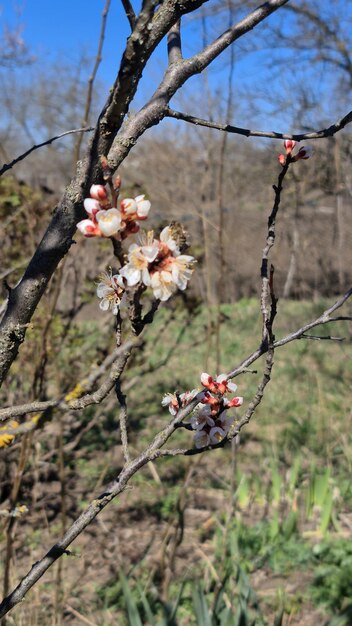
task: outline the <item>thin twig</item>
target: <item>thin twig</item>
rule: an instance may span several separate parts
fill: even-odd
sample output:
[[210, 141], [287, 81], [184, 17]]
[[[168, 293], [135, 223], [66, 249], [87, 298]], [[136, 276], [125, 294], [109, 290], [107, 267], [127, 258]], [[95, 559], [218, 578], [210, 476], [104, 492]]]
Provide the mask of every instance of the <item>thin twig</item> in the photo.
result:
[[[225, 211], [223, 194], [224, 190], [225, 158], [228, 139], [228, 135], [224, 133], [221, 139], [218, 174], [217, 189], [218, 229], [218, 270], [216, 296], [215, 348], [216, 356], [216, 372], [220, 374], [221, 368], [221, 336], [221, 305], [224, 293], [224, 284], [223, 277], [227, 272], [225, 251], [224, 248]], [[229, 50], [230, 56], [230, 62], [228, 78], [226, 114], [226, 120], [229, 120], [232, 113], [233, 99], [233, 78], [235, 63], [235, 49], [232, 45]], [[229, 26], [230, 28], [233, 21], [233, 15], [232, 0], [228, 0]]]
[[328, 335], [326, 336], [320, 336], [303, 334], [300, 338], [301, 339], [305, 339], [316, 340], [320, 341], [321, 340], [329, 340], [341, 342], [345, 340], [345, 337], [336, 337]]
[[120, 381], [118, 380], [115, 386], [115, 391], [118, 401], [120, 405], [120, 409], [119, 420], [120, 424], [121, 440], [123, 451], [124, 456], [126, 464], [130, 463], [131, 458], [130, 458], [128, 442], [127, 427], [127, 410], [126, 397], [123, 393], [121, 389]]
[[67, 604], [65, 604], [65, 610], [66, 610], [76, 617], [89, 626], [97, 626], [97, 624], [92, 622], [74, 608]]
[[[88, 81], [88, 85], [87, 94], [84, 113], [82, 122], [82, 126], [85, 127], [89, 121], [89, 115], [92, 103], [93, 87], [97, 72], [102, 59], [102, 53], [105, 35], [106, 24], [111, 0], [107, 0], [102, 13], [101, 28], [99, 37], [98, 48], [93, 69]], [[76, 164], [80, 156], [80, 151], [83, 137], [80, 134], [74, 149], [74, 165]]]
[[[322, 315], [313, 321], [303, 326], [299, 329], [287, 335], [281, 339], [275, 341], [273, 345], [275, 349], [302, 337], [302, 335], [313, 328], [317, 327], [317, 326], [338, 321], [350, 321], [351, 317], [347, 316], [335, 317], [331, 317], [331, 313], [332, 313], [343, 305], [352, 295], [352, 288], [351, 288], [328, 309], [322, 313]], [[246, 369], [261, 356], [266, 352], [266, 348], [262, 345], [249, 356], [241, 362], [242, 363], [228, 374], [228, 378], [233, 378], [241, 374], [244, 369]]]
[[104, 369], [102, 365], [86, 379], [76, 385], [72, 391], [66, 394], [64, 398], [60, 398], [44, 401], [34, 401], [34, 402], [6, 408], [0, 410], [0, 421], [10, 418], [23, 415], [27, 413], [34, 413], [43, 411], [54, 407], [64, 411], [71, 410], [79, 410], [91, 405], [100, 403], [110, 392], [114, 387], [122, 372], [133, 349], [141, 344], [141, 340], [128, 340], [119, 348], [114, 351], [113, 355], [109, 356], [104, 365], [113, 361], [111, 369], [107, 378], [95, 392], [82, 395], [87, 389], [88, 385], [92, 385]]
[[273, 207], [268, 218], [268, 229], [266, 243], [262, 253], [261, 274], [262, 285], [260, 302], [263, 321], [262, 336], [262, 341], [265, 345], [268, 341], [268, 322], [269, 318], [268, 307], [268, 301], [269, 292], [272, 296], [272, 283], [270, 287], [269, 281], [272, 280], [272, 274], [269, 279], [268, 270], [268, 260], [271, 249], [274, 246], [276, 233], [275, 232], [277, 214], [279, 210], [284, 179], [288, 171], [291, 160], [290, 155], [287, 155], [285, 163], [278, 177], [277, 185], [273, 185], [275, 195]]
[[63, 133], [59, 135], [53, 137], [41, 143], [33, 145], [31, 148], [16, 158], [8, 164], [4, 164], [0, 170], [0, 177], [4, 173], [10, 169], [19, 162], [23, 160], [30, 154], [34, 151], [44, 146], [49, 145], [55, 141], [61, 138], [71, 134], [80, 133], [90, 132], [94, 130], [94, 127], [89, 127], [87, 128], [82, 128], [70, 130]]
[[228, 124], [224, 124], [213, 122], [177, 111], [167, 107], [165, 116], [187, 122], [196, 125], [219, 130], [225, 132], [237, 134], [248, 137], [259, 137], [275, 139], [292, 139], [296, 141], [319, 139], [333, 136], [340, 131], [352, 121], [352, 110], [338, 121], [330, 126], [321, 130], [304, 133], [284, 133], [272, 131], [253, 130], [235, 126]]

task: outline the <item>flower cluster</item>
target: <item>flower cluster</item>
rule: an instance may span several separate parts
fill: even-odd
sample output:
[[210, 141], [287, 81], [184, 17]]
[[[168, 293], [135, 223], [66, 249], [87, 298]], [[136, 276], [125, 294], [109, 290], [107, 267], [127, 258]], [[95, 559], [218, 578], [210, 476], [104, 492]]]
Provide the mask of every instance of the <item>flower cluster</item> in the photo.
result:
[[[117, 176], [114, 181], [109, 177], [109, 185], [92, 185], [90, 189], [90, 197], [84, 200], [84, 206], [89, 218], [79, 222], [76, 227], [87, 237], [103, 237], [112, 239], [115, 253], [123, 267], [114, 276], [111, 270], [103, 274], [97, 288], [97, 295], [100, 300], [100, 308], [105, 311], [110, 310], [116, 315], [126, 299], [126, 288], [139, 285], [146, 287], [151, 287], [155, 298], [162, 301], [167, 301], [177, 288], [185, 290], [193, 272], [194, 257], [181, 253], [186, 242], [185, 235], [181, 225], [174, 222], [162, 230], [159, 239], [154, 238], [154, 231], [142, 232], [138, 223], [147, 219], [151, 205], [144, 195], [121, 200], [117, 209], [117, 200], [122, 180]], [[137, 241], [129, 246], [127, 255], [123, 254], [121, 242], [129, 236], [138, 233]]]
[[92, 185], [90, 189], [90, 197], [84, 200], [84, 207], [90, 219], [81, 220], [76, 227], [87, 237], [114, 237], [120, 239], [124, 239], [130, 234], [138, 232], [139, 228], [138, 222], [147, 219], [151, 205], [144, 195], [140, 195], [133, 199], [129, 198], [121, 200], [119, 209], [113, 206], [113, 201], [109, 197], [107, 189], [104, 185]]
[[153, 231], [141, 232], [138, 237], [138, 243], [130, 244], [128, 255], [128, 263], [120, 269], [120, 274], [126, 281], [128, 286], [133, 286], [141, 283], [152, 288], [155, 298], [164, 301], [168, 300], [177, 287], [184, 291], [193, 272], [192, 266], [196, 262], [192, 256], [181, 254], [176, 242], [172, 235], [172, 231], [168, 225], [162, 230], [159, 240], [155, 239]]
[[312, 156], [313, 150], [311, 146], [302, 146], [296, 155], [292, 155], [292, 152], [296, 145], [296, 141], [288, 139], [284, 141], [284, 146], [286, 155], [282, 154], [278, 156], [279, 163], [283, 166], [285, 165], [287, 156], [290, 154], [291, 162], [295, 162], [302, 159], [306, 160]]
[[[200, 402], [194, 411], [190, 422], [191, 426], [194, 431], [194, 441], [196, 448], [201, 448], [219, 443], [227, 435], [234, 420], [234, 416], [226, 414], [228, 409], [241, 406], [244, 398], [236, 396], [229, 400], [223, 396], [227, 392], [235, 392], [237, 388], [235, 384], [230, 382], [225, 374], [220, 375], [215, 379], [205, 372], [201, 376], [201, 381], [205, 389], [200, 397]], [[171, 393], [165, 395], [162, 401], [162, 406], [168, 406], [169, 410], [172, 415], [176, 415], [180, 409], [187, 405], [199, 392], [195, 389], [181, 394]]]

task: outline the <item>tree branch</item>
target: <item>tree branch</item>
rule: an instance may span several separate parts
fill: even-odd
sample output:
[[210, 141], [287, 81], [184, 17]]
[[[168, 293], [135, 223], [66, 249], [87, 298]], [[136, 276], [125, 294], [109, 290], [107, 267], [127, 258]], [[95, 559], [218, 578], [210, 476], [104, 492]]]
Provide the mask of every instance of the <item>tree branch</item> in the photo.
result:
[[[352, 287], [346, 293], [333, 304], [330, 308], [323, 312], [323, 314], [313, 321], [303, 326], [294, 332], [287, 335], [281, 339], [275, 341], [273, 345], [275, 349], [302, 337], [306, 332], [318, 326], [338, 321], [350, 320], [350, 316], [331, 317], [332, 313], [343, 305], [352, 295]], [[228, 378], [234, 378], [240, 374], [261, 356], [267, 351], [265, 346], [261, 346], [248, 357], [236, 368], [228, 373]]]
[[226, 31], [201, 51], [188, 59], [180, 60], [176, 63], [169, 66], [159, 86], [147, 104], [134, 116], [128, 120], [114, 142], [109, 154], [109, 165], [112, 170], [116, 170], [122, 162], [138, 139], [147, 129], [159, 123], [167, 114], [170, 100], [189, 78], [201, 72], [235, 41], [251, 30], [282, 6], [289, 0], [269, 0], [250, 13], [244, 18]]
[[[104, 363], [100, 366], [86, 379], [76, 385], [73, 390], [61, 398], [44, 401], [34, 401], [34, 402], [6, 408], [0, 410], [0, 421], [14, 417], [18, 417], [30, 413], [40, 412], [54, 407], [64, 411], [71, 410], [80, 410], [94, 404], [100, 403], [110, 392], [114, 387], [121, 375], [133, 349], [141, 344], [142, 339], [133, 339], [127, 341], [104, 360]], [[112, 366], [108, 377], [94, 393], [84, 393], [92, 388], [95, 382], [106, 370], [111, 364]]]
[[181, 120], [196, 125], [219, 130], [225, 132], [236, 134], [248, 137], [258, 137], [276, 139], [291, 139], [299, 141], [326, 138], [334, 135], [352, 122], [352, 110], [338, 121], [327, 128], [321, 130], [304, 133], [284, 133], [273, 131], [254, 130], [213, 122], [180, 112], [174, 110], [168, 107], [165, 116], [171, 118]]
[[30, 149], [14, 159], [8, 164], [4, 164], [0, 170], [0, 176], [13, 167], [19, 162], [23, 160], [30, 154], [34, 151], [44, 146], [49, 145], [58, 139], [59, 139], [68, 135], [76, 133], [82, 133], [94, 131], [94, 127], [88, 127], [86, 128], [82, 128], [70, 130], [58, 135], [51, 138], [41, 143], [33, 145]]
[[181, 21], [179, 20], [170, 30], [167, 39], [168, 57], [169, 66], [170, 65], [179, 61], [182, 60], [181, 38], [180, 29]]
[[[156, 47], [180, 16], [201, 6], [203, 0], [175, 0], [162, 4], [154, 16], [154, 2], [145, 2], [136, 22], [134, 30], [128, 40], [115, 83], [98, 120], [87, 156], [83, 161], [78, 162], [76, 176], [68, 186], [38, 247], [22, 279], [11, 292], [5, 314], [0, 325], [0, 384], [2, 383], [25, 337], [27, 326], [43, 294], [52, 275], [60, 261], [68, 252], [73, 242], [72, 237], [75, 231], [77, 222], [84, 217], [83, 201], [88, 195], [91, 183], [102, 182], [101, 156], [107, 155], [120, 128], [133, 98], [146, 63]], [[133, 140], [127, 145], [127, 153], [134, 144]]]
[[132, 31], [134, 30], [136, 22], [136, 16], [135, 14], [131, 3], [130, 0], [121, 0], [125, 13], [130, 25]]

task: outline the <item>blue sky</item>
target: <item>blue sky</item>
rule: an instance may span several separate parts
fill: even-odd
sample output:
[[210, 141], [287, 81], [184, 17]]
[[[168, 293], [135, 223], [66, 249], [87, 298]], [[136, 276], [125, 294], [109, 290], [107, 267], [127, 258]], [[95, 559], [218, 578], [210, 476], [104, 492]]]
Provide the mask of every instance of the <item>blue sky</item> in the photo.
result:
[[[83, 52], [90, 57], [93, 65], [101, 24], [101, 14], [106, 0], [62, 0], [58, 1], [42, 0], [0, 0], [0, 26], [14, 26], [19, 23], [23, 28], [22, 36], [30, 51], [37, 59], [33, 71], [40, 71], [41, 63], [61, 59], [66, 63], [76, 64]], [[298, 52], [296, 67], [281, 72], [277, 68], [270, 84], [267, 63], [271, 53], [270, 40], [259, 54], [241, 55], [244, 40], [240, 40], [236, 45], [236, 57], [234, 79], [236, 95], [239, 91], [255, 95], [261, 108], [260, 114], [250, 113], [248, 108], [238, 105], [236, 118], [231, 120], [233, 124], [279, 130], [288, 130], [284, 126], [289, 123], [289, 118], [283, 111], [275, 110], [275, 91], [286, 90], [288, 97], [294, 99], [294, 87], [299, 87], [301, 59]], [[111, 0], [102, 60], [98, 76], [108, 87], [114, 80], [129, 31], [129, 26], [119, 0]], [[140, 106], [146, 96], [151, 94], [156, 86], [166, 64], [166, 45], [164, 41], [156, 51], [145, 72], [134, 106]], [[338, 103], [331, 103], [331, 92], [334, 76], [332, 72], [315, 69], [310, 78], [310, 84], [316, 92], [317, 101], [330, 109], [332, 117]], [[185, 111], [189, 101], [192, 105], [193, 114], [205, 114], [201, 108], [203, 97], [199, 98], [199, 94], [204, 92], [204, 85], [199, 77], [195, 77], [179, 97]], [[201, 48], [200, 23], [185, 17], [184, 51], [186, 56]], [[209, 82], [214, 93], [218, 91], [219, 107], [227, 78], [228, 69], [225, 58], [216, 63], [209, 73]], [[281, 11], [269, 18], [281, 28], [289, 28], [291, 16], [287, 14], [282, 22]], [[338, 15], [338, 6], [342, 1], [319, 0], [322, 8], [334, 4]], [[352, 14], [352, 2], [343, 0], [344, 16]], [[273, 93], [273, 105], [268, 105], [267, 94]], [[200, 107], [198, 111], [193, 109], [195, 101]], [[286, 53], [284, 49], [280, 51], [282, 60]], [[214, 29], [212, 36], [220, 33]], [[252, 39], [256, 35], [252, 33], [248, 36]], [[271, 120], [275, 113], [275, 125]], [[23, 69], [24, 75], [29, 70]], [[205, 6], [211, 6], [211, 1]]]
[[[58, 1], [40, 0], [20, 0], [20, 5], [7, 0], [5, 5], [0, 2], [2, 23], [11, 26], [20, 23], [23, 29], [22, 37], [36, 58], [51, 59], [61, 54], [66, 60], [76, 62], [83, 51], [93, 56], [97, 46], [101, 24], [101, 15], [106, 0], [62, 0]], [[118, 1], [112, 0], [108, 17], [103, 59], [100, 70], [100, 76], [108, 82], [112, 81], [121, 56], [121, 51], [129, 33], [129, 26]], [[115, 59], [115, 64], [111, 63], [111, 59]]]

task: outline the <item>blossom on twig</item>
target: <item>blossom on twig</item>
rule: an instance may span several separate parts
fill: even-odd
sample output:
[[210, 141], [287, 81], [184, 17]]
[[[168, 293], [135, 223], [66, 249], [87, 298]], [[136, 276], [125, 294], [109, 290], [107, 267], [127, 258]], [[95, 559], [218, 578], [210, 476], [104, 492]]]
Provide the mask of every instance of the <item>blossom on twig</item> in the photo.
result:
[[278, 155], [278, 159], [279, 163], [283, 166], [286, 164], [287, 156], [290, 156], [291, 162], [295, 162], [302, 159], [306, 160], [312, 156], [313, 152], [313, 148], [310, 146], [302, 146], [296, 155], [292, 155], [292, 151], [296, 145], [296, 142], [293, 140], [284, 140], [284, 146], [286, 153], [286, 157], [283, 153]]
[[101, 276], [101, 281], [97, 286], [97, 296], [101, 299], [99, 306], [102, 310], [106, 311], [110, 309], [113, 315], [117, 315], [119, 308], [124, 305], [126, 297], [123, 279], [119, 274], [113, 275], [110, 269], [108, 272], [104, 272]]
[[197, 449], [221, 442], [227, 435], [236, 417], [228, 414], [228, 409], [241, 406], [243, 402], [243, 397], [235, 397], [230, 400], [224, 397], [225, 392], [235, 391], [238, 387], [229, 381], [225, 374], [221, 374], [215, 379], [205, 372], [201, 376], [201, 382], [206, 389], [201, 396], [196, 389], [186, 392], [182, 394], [172, 393], [165, 394], [161, 404], [168, 407], [171, 414], [176, 416], [181, 407], [185, 406], [198, 394], [197, 399], [199, 403], [196, 407], [190, 419], [191, 428], [195, 431], [194, 436], [194, 443]]
[[223, 394], [230, 391], [232, 392], [236, 391], [237, 387], [235, 383], [230, 382], [225, 374], [221, 374], [214, 380], [210, 375], [206, 373], [201, 373], [201, 382], [210, 392]]
[[92, 185], [90, 189], [90, 197], [84, 200], [84, 207], [90, 219], [78, 222], [77, 227], [85, 237], [115, 237], [123, 239], [139, 230], [138, 221], [144, 221], [148, 216], [151, 205], [150, 201], [146, 200], [144, 195], [140, 195], [133, 199], [129, 198], [120, 201], [120, 209], [113, 205], [117, 202], [117, 198], [119, 186], [115, 186], [110, 199], [105, 185]]
[[139, 195], [133, 199], [129, 198], [122, 200], [120, 204], [122, 216], [125, 221], [137, 220], [143, 220], [147, 219], [151, 206], [151, 202], [145, 199], [145, 195]]
[[162, 406], [168, 406], [171, 415], [176, 415], [179, 409], [185, 406], [197, 395], [198, 391], [197, 389], [192, 389], [194, 390], [184, 392], [180, 394], [174, 393], [167, 393], [164, 397], [161, 402]]
[[288, 139], [284, 141], [284, 146], [286, 153], [286, 154], [290, 154], [295, 146], [296, 144], [296, 142], [294, 140]]
[[195, 262], [194, 256], [186, 255], [181, 255], [176, 242], [173, 238], [170, 227], [165, 227], [161, 233], [159, 240], [155, 239], [153, 231], [143, 232], [138, 236], [138, 244], [133, 244], [129, 247], [128, 262], [119, 272], [125, 278], [129, 286], [133, 286], [141, 282], [146, 286], [151, 286], [155, 297], [162, 301], [167, 301], [177, 288], [184, 290], [193, 272], [192, 266]]

